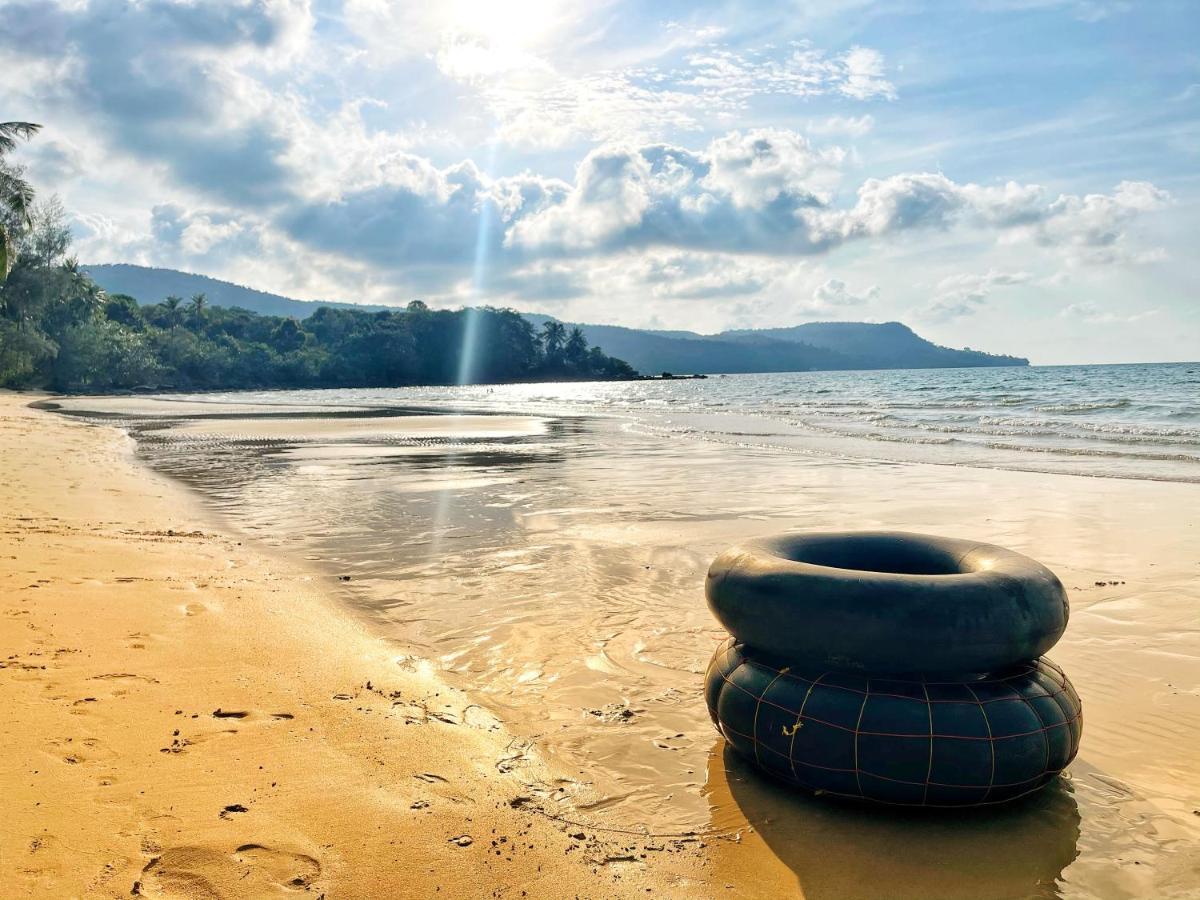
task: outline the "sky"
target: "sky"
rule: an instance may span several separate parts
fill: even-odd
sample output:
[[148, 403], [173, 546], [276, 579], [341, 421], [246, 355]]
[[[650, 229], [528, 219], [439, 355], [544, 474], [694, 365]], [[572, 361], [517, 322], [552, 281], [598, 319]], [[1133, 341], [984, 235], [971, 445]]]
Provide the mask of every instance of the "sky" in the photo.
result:
[[0, 0], [0, 119], [41, 122], [44, 131], [15, 155], [44, 196], [57, 193], [70, 211], [76, 254], [83, 263], [124, 262], [183, 269], [298, 298], [449, 307], [487, 303], [583, 322], [706, 332], [822, 321], [902, 321], [937, 343], [1022, 355], [1043, 364], [1200, 359], [1200, 9], [1194, 0], [815, 0], [803, 3], [442, 0], [418, 3], [339, 0]]

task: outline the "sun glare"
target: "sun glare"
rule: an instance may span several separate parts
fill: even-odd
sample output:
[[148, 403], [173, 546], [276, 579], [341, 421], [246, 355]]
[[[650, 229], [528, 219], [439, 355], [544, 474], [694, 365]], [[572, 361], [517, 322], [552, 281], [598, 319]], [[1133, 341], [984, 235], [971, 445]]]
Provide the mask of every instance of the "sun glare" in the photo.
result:
[[523, 51], [535, 46], [550, 30], [556, 18], [558, 4], [552, 0], [522, 0], [518, 2], [498, 3], [487, 0], [452, 0], [447, 9], [448, 29], [460, 35], [481, 39], [494, 51]]

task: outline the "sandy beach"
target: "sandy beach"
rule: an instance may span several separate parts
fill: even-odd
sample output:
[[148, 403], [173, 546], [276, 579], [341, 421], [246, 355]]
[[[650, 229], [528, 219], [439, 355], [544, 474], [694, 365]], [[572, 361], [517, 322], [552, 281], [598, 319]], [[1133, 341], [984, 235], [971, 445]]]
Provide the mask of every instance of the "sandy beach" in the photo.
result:
[[0, 400], [0, 442], [5, 460], [0, 558], [2, 637], [0, 755], [5, 807], [0, 839], [0, 893], [8, 897], [223, 897], [638, 896], [705, 893], [697, 841], [682, 842], [656, 866], [632, 862], [642, 851], [636, 840], [554, 821], [531, 809], [555, 807], [556, 778], [486, 712], [336, 610], [319, 576], [270, 558], [217, 531], [184, 489], [134, 463], [129, 439], [114, 428], [90, 426], [26, 408], [31, 396], [4, 394]]
[[[304, 407], [82, 399], [60, 402], [86, 421], [24, 408], [30, 397], [7, 396], [0, 434], [7, 451], [4, 624], [12, 651], [0, 681], [11, 716], [2, 738], [14, 807], [3, 849], [19, 890], [36, 895], [234, 897], [300, 890], [328, 896], [683, 896], [845, 898], [1192, 897], [1200, 884], [1200, 632], [1199, 485], [815, 457], [639, 433], [614, 420], [526, 415], [433, 416], [330, 405], [337, 417], [304, 415]], [[912, 815], [831, 804], [778, 788], [729, 753], [706, 719], [699, 677], [721, 632], [704, 606], [700, 586], [710, 559], [726, 545], [760, 533], [847, 527], [971, 534], [1036, 556], [1059, 573], [1071, 597], [1072, 623], [1051, 657], [1068, 671], [1084, 702], [1084, 745], [1065, 777], [1033, 798], [1004, 809], [948, 815]]]

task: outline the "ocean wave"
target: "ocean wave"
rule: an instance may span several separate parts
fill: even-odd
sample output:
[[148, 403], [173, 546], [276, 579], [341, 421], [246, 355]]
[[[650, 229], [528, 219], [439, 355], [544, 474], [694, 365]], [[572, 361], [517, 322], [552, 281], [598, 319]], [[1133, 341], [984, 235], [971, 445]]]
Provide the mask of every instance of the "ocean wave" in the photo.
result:
[[1028, 453], [1037, 453], [1066, 456], [1077, 456], [1132, 460], [1139, 460], [1165, 462], [1180, 462], [1192, 464], [1200, 464], [1200, 456], [1184, 453], [1139, 453], [1096, 447], [1079, 447], [1018, 445], [995, 442], [984, 445], [991, 449], [1006, 450]]
[[1033, 407], [1035, 411], [1041, 412], [1073, 414], [1084, 413], [1114, 409], [1122, 409], [1130, 407], [1133, 401], [1127, 398], [1109, 400], [1070, 402], [1040, 405]]
[[[902, 417], [890, 412], [869, 414], [864, 411], [844, 412], [822, 410], [819, 418], [801, 415], [778, 418], [790, 424], [827, 429], [858, 422], [865, 426], [901, 431], [909, 430], [960, 435], [1005, 436], [1138, 444], [1200, 445], [1200, 429], [1176, 428], [1134, 423], [1100, 423], [1072, 420], [968, 414], [951, 414], [931, 419]], [[837, 420], [831, 424], [823, 423], [822, 419]]]

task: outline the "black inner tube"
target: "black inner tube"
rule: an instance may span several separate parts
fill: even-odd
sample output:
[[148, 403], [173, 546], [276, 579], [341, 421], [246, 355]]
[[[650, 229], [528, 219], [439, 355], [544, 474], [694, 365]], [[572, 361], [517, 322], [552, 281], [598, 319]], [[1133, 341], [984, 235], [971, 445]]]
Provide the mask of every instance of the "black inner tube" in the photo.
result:
[[1068, 609], [1065, 591], [1056, 576], [1038, 562], [1013, 551], [980, 542], [907, 533], [849, 532], [786, 535], [745, 544], [722, 553], [710, 567], [706, 588], [710, 608], [724, 627], [748, 646], [773, 657], [826, 668], [884, 674], [919, 672], [967, 673], [991, 671], [1039, 657], [1053, 646], [1066, 628]]
[[962, 555], [940, 545], [932, 544], [925, 540], [914, 540], [907, 536], [868, 534], [852, 535], [826, 535], [804, 536], [792, 541], [780, 540], [778, 546], [783, 556], [794, 561], [825, 567], [884, 574], [925, 575], [941, 576], [962, 574], [971, 570], [964, 567]]

